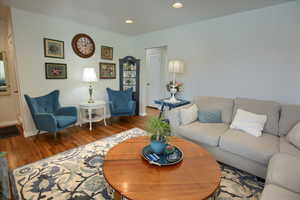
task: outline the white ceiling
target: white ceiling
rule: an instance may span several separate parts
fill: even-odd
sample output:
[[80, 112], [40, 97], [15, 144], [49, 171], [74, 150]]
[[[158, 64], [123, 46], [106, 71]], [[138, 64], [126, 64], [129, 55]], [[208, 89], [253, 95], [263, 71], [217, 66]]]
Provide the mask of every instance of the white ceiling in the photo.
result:
[[[184, 3], [184, 8], [179, 9], [175, 9], [171, 7], [175, 0], [0, 0], [3, 3], [21, 9], [42, 14], [70, 19], [77, 22], [94, 26], [127, 35], [136, 35], [163, 29], [180, 25], [192, 23], [198, 21], [245, 11], [274, 5], [290, 1], [288, 0], [178, 0]], [[133, 19], [136, 22], [133, 24], [125, 24], [124, 21], [129, 18]]]

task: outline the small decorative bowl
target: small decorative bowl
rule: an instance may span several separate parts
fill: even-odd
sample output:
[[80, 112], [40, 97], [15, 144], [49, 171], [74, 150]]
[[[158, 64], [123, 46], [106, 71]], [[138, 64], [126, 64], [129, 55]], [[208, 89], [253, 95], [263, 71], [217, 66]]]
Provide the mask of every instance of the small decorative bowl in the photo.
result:
[[171, 154], [175, 151], [175, 147], [169, 144], [165, 147], [165, 154], [168, 154], [166, 155]]

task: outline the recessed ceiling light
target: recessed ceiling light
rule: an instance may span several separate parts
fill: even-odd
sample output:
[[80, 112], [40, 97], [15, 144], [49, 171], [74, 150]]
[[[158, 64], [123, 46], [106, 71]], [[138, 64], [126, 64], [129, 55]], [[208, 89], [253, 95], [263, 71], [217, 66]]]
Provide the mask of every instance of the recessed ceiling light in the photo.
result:
[[125, 21], [125, 23], [130, 24], [134, 23], [133, 22], [133, 20], [131, 19], [129, 19]]
[[176, 2], [171, 6], [174, 8], [182, 8], [183, 6], [184, 5], [180, 2]]

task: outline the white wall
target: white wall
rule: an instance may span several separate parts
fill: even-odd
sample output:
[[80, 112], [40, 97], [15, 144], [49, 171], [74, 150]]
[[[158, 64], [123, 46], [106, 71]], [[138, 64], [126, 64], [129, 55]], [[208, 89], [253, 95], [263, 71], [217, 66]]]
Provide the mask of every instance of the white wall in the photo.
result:
[[[16, 9], [12, 10], [17, 56], [18, 72], [21, 88], [21, 95], [26, 94], [37, 97], [58, 88], [61, 92], [60, 102], [64, 105], [76, 105], [80, 102], [86, 100], [88, 95], [87, 85], [81, 82], [81, 76], [82, 68], [88, 66], [96, 67], [97, 72], [100, 59], [100, 45], [109, 45], [114, 47], [114, 62], [118, 65], [117, 59], [127, 55], [131, 55], [142, 59], [141, 68], [141, 78], [142, 82], [141, 92], [142, 98], [141, 113], [145, 112], [144, 108], [146, 97], [146, 66], [145, 62], [146, 48], [164, 46], [168, 47], [167, 57], [170, 59], [177, 58], [185, 60], [187, 68], [185, 74], [178, 76], [179, 80], [184, 82], [184, 97], [191, 100], [194, 95], [206, 95], [232, 97], [245, 97], [263, 99], [271, 99], [284, 103], [300, 103], [299, 83], [300, 69], [300, 1], [298, 1], [213, 19], [197, 23], [151, 33], [129, 38], [118, 34], [79, 24], [61, 19], [30, 13]], [[71, 41], [74, 35], [81, 32], [89, 34], [94, 40], [96, 44], [96, 51], [94, 57], [87, 59], [83, 59], [75, 55], [71, 47]], [[44, 58], [43, 41], [44, 37], [56, 39], [65, 41], [65, 60], [58, 59]], [[44, 62], [60, 62], [68, 64], [68, 80], [45, 80]], [[119, 88], [118, 76], [116, 80], [101, 80], [96, 87], [96, 99], [106, 99], [105, 87]], [[23, 98], [22, 99], [22, 107], [25, 130], [27, 135], [33, 134], [34, 126]]]
[[[83, 67], [95, 67], [96, 71], [99, 72], [100, 52], [100, 45], [106, 45], [114, 47], [114, 62], [118, 68], [118, 59], [128, 55], [129, 42], [127, 37], [114, 33], [83, 25], [57, 18], [35, 14], [16, 9], [12, 9], [12, 13], [17, 59], [18, 72], [20, 84], [21, 95], [27, 94], [31, 96], [38, 96], [46, 94], [51, 91], [57, 89], [61, 90], [60, 101], [62, 105], [72, 105], [77, 106], [79, 103], [88, 99], [88, 84], [81, 82], [82, 74]], [[71, 45], [71, 39], [78, 33], [85, 33], [91, 36], [95, 42], [96, 48], [95, 54], [91, 58], [85, 59], [78, 57], [73, 51]], [[65, 41], [65, 59], [44, 58], [43, 37]], [[45, 62], [67, 63], [68, 79], [64, 80], [45, 80]], [[105, 87], [110, 87], [115, 89], [119, 88], [118, 70], [117, 79], [107, 80], [101, 80], [95, 84], [95, 99], [107, 99]], [[24, 99], [22, 97], [22, 117], [24, 121], [25, 134], [26, 136], [34, 134], [36, 130]]]
[[[284, 103], [295, 103], [300, 104], [300, 10], [300, 1], [275, 6], [232, 15], [209, 20], [197, 23], [151, 33], [136, 37], [131, 39], [135, 46], [135, 55], [142, 58], [142, 76], [141, 80], [145, 80], [146, 75], [145, 64], [145, 48], [168, 45], [168, 59], [178, 58], [185, 60], [187, 68], [185, 74], [178, 77], [178, 79], [184, 82], [185, 93], [184, 94], [185, 98], [190, 99], [196, 95], [206, 95], [230, 97], [244, 97], [275, 100]], [[145, 103], [145, 85], [143, 85], [141, 91]]]

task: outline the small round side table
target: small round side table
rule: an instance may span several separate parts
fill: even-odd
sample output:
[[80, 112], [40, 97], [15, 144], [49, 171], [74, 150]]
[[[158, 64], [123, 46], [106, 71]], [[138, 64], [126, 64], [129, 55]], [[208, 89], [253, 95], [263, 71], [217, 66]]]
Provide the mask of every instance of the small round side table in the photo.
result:
[[82, 123], [89, 123], [89, 129], [91, 132], [92, 128], [92, 122], [97, 122], [103, 120], [104, 120], [104, 124], [106, 127], [106, 105], [105, 101], [94, 101], [94, 103], [92, 103], [84, 102], [79, 104], [80, 121], [80, 125], [81, 127]]

